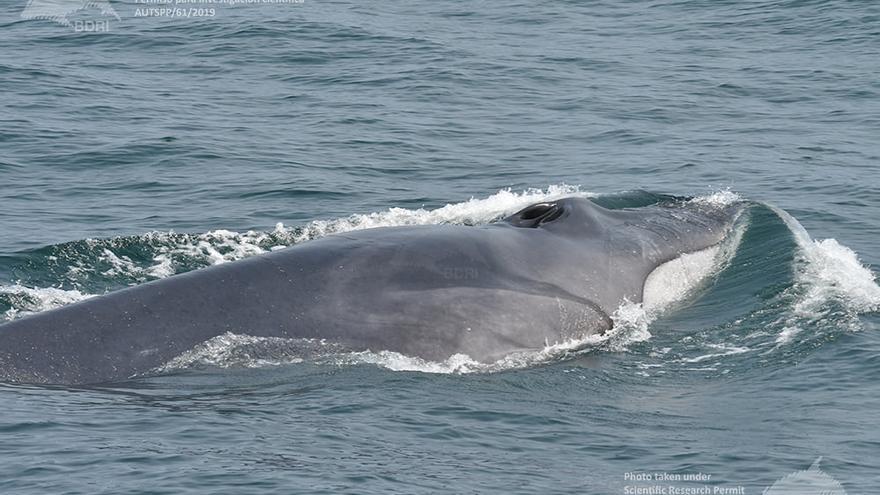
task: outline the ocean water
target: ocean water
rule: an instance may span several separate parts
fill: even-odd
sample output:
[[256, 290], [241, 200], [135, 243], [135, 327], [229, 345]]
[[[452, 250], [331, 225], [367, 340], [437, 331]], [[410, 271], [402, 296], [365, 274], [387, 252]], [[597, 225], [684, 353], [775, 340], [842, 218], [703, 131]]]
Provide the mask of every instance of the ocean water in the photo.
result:
[[536, 201], [578, 194], [615, 208], [650, 204], [666, 193], [710, 203], [749, 202], [748, 215], [719, 253], [684, 259], [651, 281], [652, 304], [621, 304], [609, 337], [557, 345], [482, 368], [462, 356], [437, 364], [382, 351], [301, 357], [278, 342], [228, 334], [192, 350], [156, 375], [98, 387], [44, 387], [0, 383], [0, 493], [587, 493], [591, 494], [658, 493], [880, 493], [880, 290], [875, 279], [880, 261], [880, 4], [872, 1], [554, 1], [216, 2], [182, 6], [214, 10], [214, 15], [173, 17], [139, 9], [169, 7], [158, 3], [110, 0], [58, 17], [61, 1], [13, 0], [0, 5], [0, 319], [11, 320], [121, 288], [353, 229], [435, 223], [483, 224]]

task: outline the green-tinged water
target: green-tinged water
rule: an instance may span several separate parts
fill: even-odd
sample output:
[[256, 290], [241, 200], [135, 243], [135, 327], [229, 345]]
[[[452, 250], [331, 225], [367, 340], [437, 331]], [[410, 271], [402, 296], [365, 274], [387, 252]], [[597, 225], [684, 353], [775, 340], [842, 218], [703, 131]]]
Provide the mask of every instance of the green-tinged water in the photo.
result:
[[[620, 306], [612, 336], [480, 368], [462, 357], [436, 364], [381, 351], [303, 356], [281, 343], [228, 334], [152, 376], [106, 386], [74, 388], [0, 384], [0, 493], [529, 493], [654, 494], [690, 489], [735, 494], [835, 493], [834, 480], [849, 494], [880, 493], [878, 406], [880, 402], [880, 289], [874, 279], [880, 260], [880, 27], [880, 5], [871, 1], [681, 2], [349, 2], [308, 0], [301, 4], [216, 4], [213, 18], [137, 16], [144, 3], [109, 0], [119, 19], [89, 7], [75, 18], [109, 18], [109, 32], [81, 32], [48, 19], [21, 19], [28, 0], [0, 4], [0, 319], [9, 320], [122, 288], [357, 228], [439, 223], [484, 224], [538, 200], [584, 194], [613, 209], [654, 203], [667, 193], [711, 201], [749, 200], [751, 206], [708, 277], [660, 314], [631, 303]], [[669, 276], [657, 290], [672, 289], [678, 279]]]

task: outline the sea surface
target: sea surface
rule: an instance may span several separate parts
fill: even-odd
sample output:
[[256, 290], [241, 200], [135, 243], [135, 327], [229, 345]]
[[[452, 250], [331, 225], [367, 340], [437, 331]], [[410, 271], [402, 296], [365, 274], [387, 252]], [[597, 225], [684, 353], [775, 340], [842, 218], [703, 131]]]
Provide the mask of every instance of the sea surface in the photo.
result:
[[5, 0], [0, 5], [0, 320], [10, 320], [133, 285], [353, 229], [435, 223], [484, 224], [538, 201], [579, 194], [614, 208], [651, 204], [663, 193], [714, 203], [747, 201], [749, 214], [697, 284], [681, 290], [681, 268], [660, 280], [654, 291], [673, 301], [659, 309], [625, 302], [614, 315], [615, 329], [605, 338], [548, 347], [518, 359], [481, 367], [461, 356], [436, 364], [381, 350], [304, 359], [242, 335], [223, 335], [151, 376], [98, 387], [47, 387], [0, 384], [0, 494], [512, 493], [655, 494], [663, 493], [880, 494], [880, 487], [880, 219], [880, 3], [870, 0], [809, 1], [643, 0], [621, 1], [389, 1], [220, 2], [180, 5], [124, 0], [95, 1]]

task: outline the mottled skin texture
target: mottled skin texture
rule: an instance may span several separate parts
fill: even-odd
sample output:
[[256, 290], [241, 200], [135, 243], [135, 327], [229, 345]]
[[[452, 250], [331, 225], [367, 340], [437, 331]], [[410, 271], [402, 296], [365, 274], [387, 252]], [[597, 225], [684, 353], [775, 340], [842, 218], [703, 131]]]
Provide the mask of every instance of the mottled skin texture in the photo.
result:
[[711, 209], [688, 205], [607, 210], [583, 198], [569, 198], [531, 206], [501, 221], [483, 226], [423, 226], [379, 228], [333, 235], [271, 253], [163, 279], [0, 325], [0, 381], [71, 384], [111, 382], [148, 372], [199, 343], [226, 332], [296, 338], [322, 338], [352, 349], [389, 350], [438, 361], [460, 352], [487, 363], [508, 354], [609, 330], [611, 314], [624, 298], [640, 302], [645, 279], [655, 267], [684, 253], [704, 249], [723, 240], [739, 208]]

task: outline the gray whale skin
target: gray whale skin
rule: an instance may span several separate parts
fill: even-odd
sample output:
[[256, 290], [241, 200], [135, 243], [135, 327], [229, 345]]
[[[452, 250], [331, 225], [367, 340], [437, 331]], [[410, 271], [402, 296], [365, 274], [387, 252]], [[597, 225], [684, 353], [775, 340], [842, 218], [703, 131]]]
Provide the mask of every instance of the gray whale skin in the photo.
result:
[[690, 202], [615, 210], [606, 209], [585, 198], [573, 197], [532, 205], [498, 222], [480, 226], [449, 225], [384, 227], [331, 235], [270, 253], [157, 280], [0, 325], [0, 382], [59, 384], [91, 384], [113, 382], [148, 373], [200, 343], [227, 332], [257, 336], [324, 339], [353, 350], [388, 350], [439, 362], [461, 352], [480, 362], [492, 362], [513, 352], [543, 348], [547, 344], [604, 332], [612, 327], [610, 316], [625, 298], [639, 303], [646, 278], [656, 267], [683, 254], [704, 249], [722, 242], [742, 207], [707, 208]]

